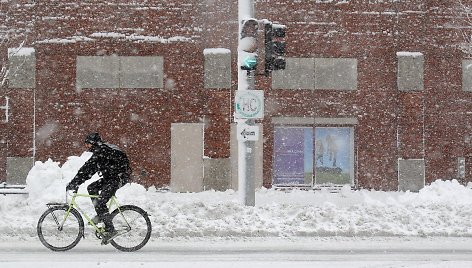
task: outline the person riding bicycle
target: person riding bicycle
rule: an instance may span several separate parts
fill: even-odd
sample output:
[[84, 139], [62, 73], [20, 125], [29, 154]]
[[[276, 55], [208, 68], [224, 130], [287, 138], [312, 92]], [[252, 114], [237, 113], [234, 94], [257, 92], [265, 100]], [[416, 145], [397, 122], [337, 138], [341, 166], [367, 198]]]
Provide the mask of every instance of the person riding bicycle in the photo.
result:
[[85, 143], [92, 155], [79, 170], [76, 175], [66, 187], [66, 190], [70, 190], [77, 192], [80, 185], [91, 178], [97, 172], [102, 175], [100, 179], [90, 184], [87, 188], [90, 195], [98, 195], [98, 198], [91, 198], [97, 214], [92, 220], [95, 224], [103, 222], [105, 226], [105, 232], [103, 236], [103, 243], [107, 243], [117, 236], [117, 232], [114, 227], [107, 207], [107, 203], [116, 192], [120, 188], [130, 181], [131, 171], [127, 155], [115, 145], [103, 142], [99, 134], [95, 132], [86, 136]]

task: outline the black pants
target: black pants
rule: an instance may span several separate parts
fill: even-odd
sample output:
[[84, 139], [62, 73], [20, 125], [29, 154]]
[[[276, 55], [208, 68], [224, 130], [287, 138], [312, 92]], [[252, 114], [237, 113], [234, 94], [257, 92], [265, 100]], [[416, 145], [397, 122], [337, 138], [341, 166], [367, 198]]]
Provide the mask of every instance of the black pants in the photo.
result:
[[98, 215], [105, 225], [105, 229], [108, 231], [113, 230], [114, 228], [112, 221], [110, 217], [109, 212], [107, 207], [107, 203], [120, 187], [120, 182], [115, 180], [106, 180], [106, 178], [102, 178], [90, 184], [87, 189], [90, 195], [98, 195], [98, 198], [92, 198], [92, 202]]

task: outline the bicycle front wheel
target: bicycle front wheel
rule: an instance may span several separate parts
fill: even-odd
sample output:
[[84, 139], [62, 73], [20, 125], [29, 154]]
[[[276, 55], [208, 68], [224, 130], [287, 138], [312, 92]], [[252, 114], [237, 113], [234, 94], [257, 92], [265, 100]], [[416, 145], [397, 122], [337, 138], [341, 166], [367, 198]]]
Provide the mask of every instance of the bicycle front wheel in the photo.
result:
[[67, 215], [68, 206], [58, 206], [56, 207], [52, 207], [45, 211], [38, 220], [37, 229], [38, 236], [42, 244], [53, 251], [65, 251], [75, 247], [83, 236], [84, 230], [84, 222], [78, 211], [72, 208], [70, 211], [69, 215]]
[[118, 250], [129, 252], [138, 250], [146, 244], [150, 238], [152, 230], [151, 222], [147, 213], [142, 209], [136, 206], [130, 205], [122, 206], [113, 211], [111, 215], [114, 226], [119, 235], [109, 242]]

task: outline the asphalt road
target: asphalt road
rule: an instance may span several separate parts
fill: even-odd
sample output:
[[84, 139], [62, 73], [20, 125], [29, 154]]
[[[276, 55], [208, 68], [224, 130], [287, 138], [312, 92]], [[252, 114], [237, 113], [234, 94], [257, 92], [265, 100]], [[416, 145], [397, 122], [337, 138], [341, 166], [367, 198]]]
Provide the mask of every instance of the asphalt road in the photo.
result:
[[38, 240], [18, 241], [0, 241], [0, 267], [4, 268], [17, 267], [114, 267], [160, 267], [164, 264], [166, 268], [171, 267], [224, 267], [268, 267], [272, 268], [283, 267], [347, 267], [472, 267], [472, 238], [313, 238], [291, 239], [278, 238], [234, 239], [217, 238], [209, 239], [180, 239], [154, 240], [139, 251], [131, 253], [119, 252], [110, 245], [101, 246], [99, 242], [90, 237], [79, 243], [77, 247], [67, 252], [53, 252], [46, 248]]

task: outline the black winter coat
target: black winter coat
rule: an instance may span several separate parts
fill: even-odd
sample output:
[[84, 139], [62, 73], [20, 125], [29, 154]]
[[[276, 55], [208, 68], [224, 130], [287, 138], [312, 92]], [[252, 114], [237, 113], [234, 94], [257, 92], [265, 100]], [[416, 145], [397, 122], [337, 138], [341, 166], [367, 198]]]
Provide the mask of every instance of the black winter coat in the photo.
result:
[[104, 143], [99, 143], [94, 145], [90, 150], [93, 154], [79, 170], [77, 174], [70, 183], [70, 185], [78, 186], [92, 177], [95, 173], [100, 172], [103, 178], [106, 182], [110, 182], [114, 181], [123, 185], [129, 181], [131, 172], [127, 155], [115, 145]]

